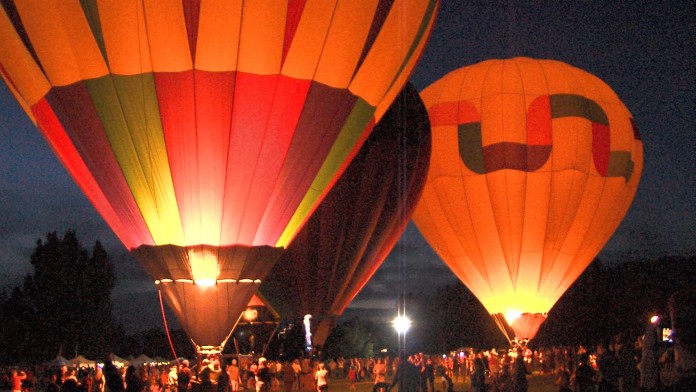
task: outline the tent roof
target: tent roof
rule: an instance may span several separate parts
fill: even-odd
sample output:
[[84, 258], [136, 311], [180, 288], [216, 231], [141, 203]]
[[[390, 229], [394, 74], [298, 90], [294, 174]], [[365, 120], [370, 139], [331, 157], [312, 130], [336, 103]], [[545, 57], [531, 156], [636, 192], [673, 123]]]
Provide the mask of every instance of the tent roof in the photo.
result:
[[153, 359], [144, 354], [141, 354], [141, 355], [131, 360], [131, 365], [139, 366], [143, 364], [148, 363], [155, 362]]
[[66, 365], [68, 364], [68, 360], [62, 356], [57, 354], [56, 358], [53, 359], [45, 363], [46, 366], [59, 366]]
[[69, 364], [90, 363], [96, 363], [96, 361], [95, 360], [91, 360], [81, 355], [79, 355], [67, 361]]
[[84, 366], [92, 367], [96, 366], [96, 362], [95, 360], [91, 360], [81, 355], [79, 355], [67, 361], [67, 364], [71, 366], [75, 366], [79, 367]]
[[129, 361], [118, 356], [112, 353], [110, 354], [109, 354], [108, 358], [113, 362], [129, 363]]

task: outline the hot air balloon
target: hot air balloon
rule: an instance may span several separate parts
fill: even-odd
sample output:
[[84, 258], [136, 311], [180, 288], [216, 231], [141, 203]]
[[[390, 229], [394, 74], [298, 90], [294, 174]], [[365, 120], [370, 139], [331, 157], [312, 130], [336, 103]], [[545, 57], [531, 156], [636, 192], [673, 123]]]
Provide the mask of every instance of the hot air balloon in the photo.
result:
[[38, 0], [32, 1], [3, 1], [0, 16], [0, 75], [96, 209], [152, 278], [200, 352], [219, 352], [234, 324], [269, 269], [347, 165], [405, 83], [418, 60], [431, 29], [438, 6], [437, 0], [366, 0], [342, 2], [317, 0], [256, 1], [190, 0], [77, 1]]
[[611, 88], [598, 78], [582, 70], [558, 61], [516, 58], [505, 60], [492, 60], [455, 70], [422, 91], [421, 95], [428, 110], [433, 132], [433, 149], [430, 169], [422, 198], [414, 214], [414, 223], [434, 250], [494, 317], [503, 331], [519, 340], [533, 338], [550, 309], [595, 257], [621, 222], [636, 192], [643, 165], [643, 151], [641, 139], [630, 113]]
[[404, 231], [422, 191], [430, 158], [430, 127], [426, 110], [415, 88], [408, 83], [387, 113], [377, 125], [358, 154], [270, 272], [259, 290], [285, 319], [297, 319], [311, 314], [312, 330], [312, 344], [322, 346], [339, 317], [380, 266]]

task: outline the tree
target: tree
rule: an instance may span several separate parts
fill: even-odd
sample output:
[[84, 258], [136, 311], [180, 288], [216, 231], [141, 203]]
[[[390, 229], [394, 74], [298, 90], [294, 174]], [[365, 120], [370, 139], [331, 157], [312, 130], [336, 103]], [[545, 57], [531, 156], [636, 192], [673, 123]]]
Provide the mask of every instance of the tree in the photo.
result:
[[459, 283], [443, 286], [435, 293], [425, 299], [422, 316], [424, 325], [418, 337], [423, 343], [423, 351], [431, 353], [442, 353], [465, 347], [483, 348], [500, 347], [505, 346], [507, 342], [484, 307], [465, 285]]
[[15, 287], [9, 296], [2, 296], [4, 297], [0, 307], [0, 319], [4, 320], [0, 332], [0, 354], [1, 362], [6, 365], [21, 362], [22, 358], [33, 353], [34, 349], [33, 340], [32, 325], [34, 318], [34, 312], [29, 300], [20, 287]]
[[102, 358], [113, 344], [112, 339], [114, 330], [112, 322], [110, 294], [115, 284], [114, 268], [106, 252], [100, 243], [96, 242], [90, 255], [81, 245], [74, 231], [69, 231], [61, 238], [54, 232], [48, 233], [45, 240], [39, 239], [30, 259], [34, 271], [26, 276], [22, 288], [15, 288], [3, 306], [5, 341], [11, 336], [13, 345], [4, 349], [5, 358], [11, 361], [24, 360], [35, 363], [52, 358], [61, 351], [66, 356], [81, 354], [95, 358]]
[[336, 358], [340, 355], [346, 357], [360, 357], [365, 358], [375, 356], [381, 349], [390, 346], [396, 348], [396, 339], [391, 325], [380, 325], [376, 322], [365, 318], [357, 318], [357, 317], [338, 324], [334, 329], [328, 338], [323, 351], [324, 356]]
[[604, 268], [600, 260], [596, 259], [561, 298], [549, 314], [548, 320], [543, 324], [537, 336], [532, 342], [535, 346], [568, 345], [582, 344], [591, 345], [605, 341], [620, 333], [630, 340], [642, 334], [646, 323], [652, 313], [666, 315], [669, 296], [676, 291], [692, 286], [696, 275], [696, 256], [675, 256], [648, 260], [635, 260], [619, 264], [611, 268]]

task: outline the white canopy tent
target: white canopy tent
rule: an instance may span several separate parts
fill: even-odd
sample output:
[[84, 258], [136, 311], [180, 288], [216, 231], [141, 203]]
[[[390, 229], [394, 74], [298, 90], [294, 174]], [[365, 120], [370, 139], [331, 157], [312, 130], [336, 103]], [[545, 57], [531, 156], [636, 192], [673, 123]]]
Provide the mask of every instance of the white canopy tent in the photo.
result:
[[130, 365], [138, 367], [142, 366], [146, 364], [151, 364], [155, 362], [153, 359], [144, 354], [141, 354], [141, 355], [135, 358], [130, 361]]
[[74, 358], [70, 360], [67, 361], [67, 365], [72, 367], [83, 368], [94, 368], [97, 366], [97, 362], [94, 360], [87, 359], [87, 358], [81, 355], [79, 355]]

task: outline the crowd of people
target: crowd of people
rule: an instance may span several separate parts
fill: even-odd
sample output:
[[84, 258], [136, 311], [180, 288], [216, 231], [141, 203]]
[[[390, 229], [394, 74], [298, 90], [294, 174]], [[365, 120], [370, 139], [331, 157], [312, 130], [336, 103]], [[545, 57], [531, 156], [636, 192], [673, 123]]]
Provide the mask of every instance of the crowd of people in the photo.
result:
[[696, 391], [696, 308], [696, 292], [689, 292], [681, 296], [674, 296], [670, 303], [673, 333], [673, 341], [663, 341], [660, 329], [656, 323], [649, 323], [640, 338], [630, 341], [621, 334], [591, 347], [578, 346], [531, 349], [521, 344], [511, 349], [485, 351], [470, 349], [459, 350], [443, 355], [425, 355], [421, 353], [400, 357], [315, 359], [309, 357], [283, 361], [268, 360], [262, 357], [240, 356], [224, 357], [212, 355], [191, 367], [186, 359], [165, 365], [146, 364], [141, 366], [118, 367], [108, 359], [102, 366], [71, 368], [67, 366], [1, 369], [0, 390], [18, 392], [265, 392], [273, 391], [292, 392], [327, 392], [334, 380], [343, 379], [350, 390], [355, 390], [357, 382], [370, 382], [374, 392], [388, 392], [394, 388], [401, 392], [454, 392], [456, 384], [474, 392], [492, 391], [497, 392], [527, 391], [529, 374], [541, 374], [554, 378], [559, 392], [635, 392], [670, 391], [677, 392]]
[[[427, 355], [422, 353], [397, 357], [316, 359], [308, 358], [280, 361], [244, 356], [228, 358], [213, 355], [203, 360], [199, 365], [190, 366], [188, 359], [169, 365], [116, 366], [108, 360], [103, 367], [83, 368], [79, 369], [63, 366], [41, 372], [36, 369], [12, 369], [6, 373], [2, 381], [5, 389], [14, 392], [46, 391], [51, 392], [253, 392], [325, 392], [334, 380], [345, 379], [350, 390], [355, 390], [357, 382], [373, 382], [373, 392], [388, 392], [395, 388], [400, 392], [454, 392], [456, 383], [473, 392], [500, 392], [527, 391], [527, 377], [532, 374], [554, 375], [559, 392], [575, 391], [579, 392], [680, 390], [672, 388], [680, 379], [675, 367], [673, 346], [656, 346], [649, 356], [656, 359], [654, 364], [645, 359], [645, 343], [652, 338], [646, 334], [635, 342], [625, 342], [620, 334], [606, 343], [587, 348], [582, 346], [544, 348], [535, 350], [522, 346], [504, 350], [485, 350], [463, 349], [443, 355]], [[649, 374], [643, 374], [645, 369], [651, 369]], [[38, 380], [35, 374], [43, 374]]]

